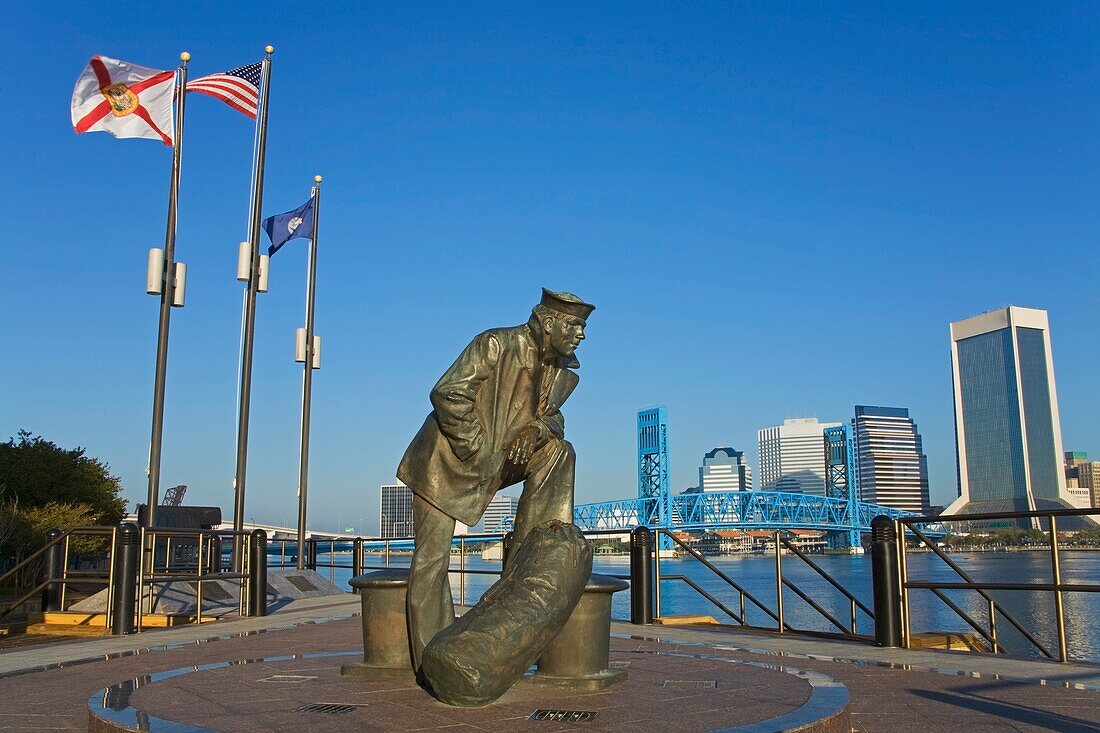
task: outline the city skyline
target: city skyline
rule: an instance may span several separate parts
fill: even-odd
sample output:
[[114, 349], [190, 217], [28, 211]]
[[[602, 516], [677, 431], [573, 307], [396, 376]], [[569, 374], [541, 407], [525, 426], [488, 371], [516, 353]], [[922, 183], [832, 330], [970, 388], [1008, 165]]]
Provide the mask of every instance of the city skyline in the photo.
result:
[[[315, 323], [325, 347], [324, 367], [314, 374], [308, 524], [341, 529], [348, 514], [378, 517], [376, 486], [393, 482], [397, 461], [428, 407], [427, 391], [473, 332], [524, 322], [542, 286], [573, 291], [597, 306], [579, 353], [581, 382], [565, 411], [569, 439], [577, 448], [577, 502], [633, 496], [637, 488], [634, 414], [648, 404], [669, 407], [672, 486], [692, 486], [704, 451], [724, 444], [745, 450], [760, 486], [755, 430], [797, 415], [837, 420], [856, 404], [905, 405], [921, 426], [933, 505], [949, 503], [956, 491], [948, 323], [1012, 302], [1049, 311], [1065, 449], [1100, 453], [1097, 319], [1100, 293], [1067, 282], [1067, 263], [1084, 273], [1100, 265], [1096, 117], [1095, 7], [890, 6], [564, 8], [324, 7], [305, 15], [288, 7], [197, 2], [170, 18], [118, 6], [17, 4], [0, 33], [14, 56], [31, 60], [34, 72], [0, 71], [9, 171], [0, 188], [16, 225], [0, 243], [0, 300], [11, 357], [0, 361], [0, 440], [25, 429], [108, 462], [132, 505], [145, 497], [157, 303], [144, 292], [146, 251], [163, 243], [171, 149], [152, 141], [74, 134], [66, 108], [75, 80], [93, 53], [169, 70], [187, 49], [193, 77], [258, 61], [267, 42], [274, 46], [264, 215], [291, 210], [307, 198], [314, 174], [325, 176]], [[188, 265], [187, 307], [173, 313], [168, 362], [162, 487], [187, 483], [189, 503], [232, 507], [241, 286], [235, 279], [237, 244], [244, 237], [253, 129], [246, 117], [197, 94], [187, 104], [177, 258]], [[270, 289], [258, 302], [246, 513], [278, 524], [295, 513], [301, 370], [293, 361], [294, 332], [302, 320], [306, 247], [294, 239], [271, 260]], [[228, 8], [234, 21], [213, 29], [207, 18]]]

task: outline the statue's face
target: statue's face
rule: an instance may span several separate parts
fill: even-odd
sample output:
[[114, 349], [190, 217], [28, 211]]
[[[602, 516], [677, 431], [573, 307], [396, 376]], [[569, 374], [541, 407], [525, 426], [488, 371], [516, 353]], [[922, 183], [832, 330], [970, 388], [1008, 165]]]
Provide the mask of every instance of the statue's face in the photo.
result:
[[556, 315], [545, 319], [543, 325], [547, 332], [551, 349], [558, 355], [564, 357], [572, 356], [580, 343], [585, 338], [584, 331], [586, 324], [585, 320], [576, 316]]

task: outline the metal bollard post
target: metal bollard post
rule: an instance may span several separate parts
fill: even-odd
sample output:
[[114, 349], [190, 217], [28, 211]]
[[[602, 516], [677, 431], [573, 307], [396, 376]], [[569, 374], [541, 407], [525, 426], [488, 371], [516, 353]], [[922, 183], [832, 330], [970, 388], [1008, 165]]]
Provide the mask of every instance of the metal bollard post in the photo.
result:
[[313, 538], [307, 538], [306, 541], [307, 557], [306, 567], [311, 570], [316, 571], [317, 567], [317, 541]]
[[208, 563], [209, 567], [208, 572], [215, 573], [220, 573], [222, 570], [222, 540], [220, 536], [215, 535], [210, 538], [208, 548]]
[[503, 536], [502, 543], [502, 570], [507, 567], [508, 562], [512, 553], [512, 549], [514, 536], [514, 532], [508, 532]]
[[249, 599], [248, 616], [267, 616], [267, 539], [266, 532], [261, 529], [254, 529], [249, 536]]
[[353, 549], [353, 566], [352, 577], [356, 577], [363, 574], [365, 562], [364, 555], [363, 539], [358, 537], [354, 540]]
[[[42, 590], [42, 612], [61, 611], [61, 591], [59, 582], [62, 578], [63, 572], [63, 544], [59, 542], [48, 549], [46, 557], [46, 580], [51, 582]], [[53, 528], [46, 532], [47, 543], [56, 540], [64, 533], [59, 529]]]
[[631, 624], [653, 624], [654, 594], [655, 589], [653, 557], [654, 547], [653, 534], [646, 526], [633, 528], [630, 535], [630, 577]]
[[884, 515], [878, 515], [871, 522], [872, 583], [873, 587], [875, 622], [875, 637], [877, 645], [887, 647], [899, 647], [901, 643], [900, 589], [898, 575], [897, 534], [893, 520]]
[[118, 635], [132, 634], [135, 630], [135, 604], [137, 596], [137, 582], [139, 553], [141, 538], [140, 530], [134, 523], [126, 522], [119, 526], [112, 558], [115, 587], [112, 591], [113, 606], [112, 611], [112, 633]]

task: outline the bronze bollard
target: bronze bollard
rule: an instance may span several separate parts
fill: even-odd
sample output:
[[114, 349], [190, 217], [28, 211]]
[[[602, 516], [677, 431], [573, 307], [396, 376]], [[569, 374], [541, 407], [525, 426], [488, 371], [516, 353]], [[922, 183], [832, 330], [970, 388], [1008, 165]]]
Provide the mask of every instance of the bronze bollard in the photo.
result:
[[414, 680], [411, 662], [406, 617], [406, 597], [409, 571], [405, 568], [391, 568], [354, 577], [348, 583], [360, 593], [361, 598], [364, 651], [363, 661], [358, 664], [341, 666], [341, 675], [393, 680]]
[[629, 583], [610, 576], [591, 574], [581, 599], [565, 626], [539, 659], [537, 672], [526, 679], [532, 683], [577, 690], [599, 690], [626, 680], [626, 671], [609, 669], [611, 602], [614, 593], [628, 588]]

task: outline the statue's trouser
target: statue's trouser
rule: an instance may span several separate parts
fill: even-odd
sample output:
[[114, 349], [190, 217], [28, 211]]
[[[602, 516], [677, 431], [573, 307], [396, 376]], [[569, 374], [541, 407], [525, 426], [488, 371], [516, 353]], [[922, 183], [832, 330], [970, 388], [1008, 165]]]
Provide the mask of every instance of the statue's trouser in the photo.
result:
[[[416, 542], [411, 566], [407, 598], [407, 613], [413, 668], [420, 670], [423, 649], [439, 631], [453, 623], [455, 616], [448, 571], [455, 524], [454, 519], [418, 496], [414, 496], [413, 509]], [[513, 554], [530, 530], [543, 523], [555, 519], [572, 523], [575, 474], [575, 453], [569, 441], [554, 438], [533, 454], [524, 471], [502, 477], [500, 489], [525, 480], [516, 516], [512, 549]]]

